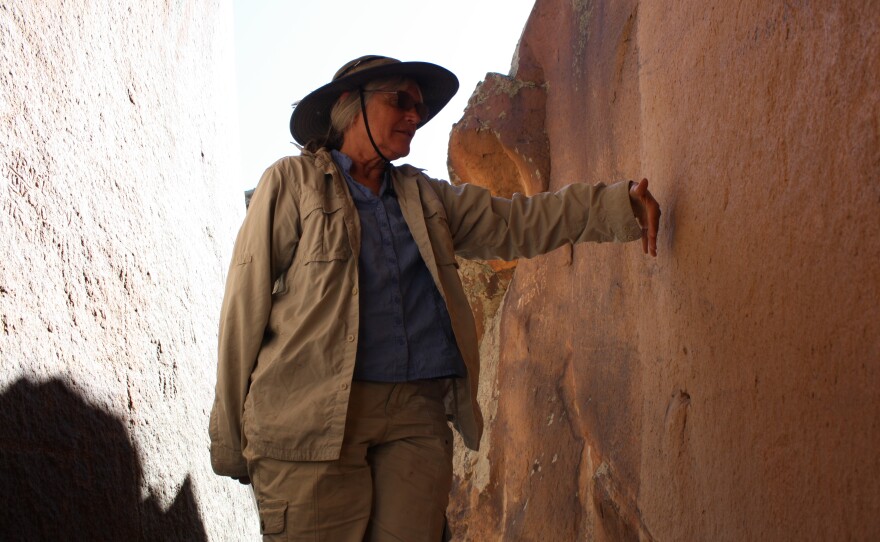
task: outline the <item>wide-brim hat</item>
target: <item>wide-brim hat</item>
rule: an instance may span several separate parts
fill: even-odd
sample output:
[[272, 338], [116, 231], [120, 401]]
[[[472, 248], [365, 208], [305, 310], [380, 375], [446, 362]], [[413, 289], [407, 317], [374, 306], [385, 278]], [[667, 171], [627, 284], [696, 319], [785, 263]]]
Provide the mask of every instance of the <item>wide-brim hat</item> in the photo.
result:
[[459, 84], [457, 77], [450, 71], [438, 65], [425, 62], [404, 62], [388, 57], [373, 55], [367, 55], [349, 62], [337, 71], [331, 82], [310, 93], [296, 104], [290, 120], [290, 130], [293, 137], [302, 146], [313, 140], [325, 138], [329, 134], [330, 124], [330, 111], [342, 93], [359, 89], [368, 82], [377, 78], [389, 76], [402, 76], [412, 79], [419, 85], [424, 102], [428, 108], [427, 118], [423, 119], [419, 126], [424, 125], [444, 107], [458, 90]]

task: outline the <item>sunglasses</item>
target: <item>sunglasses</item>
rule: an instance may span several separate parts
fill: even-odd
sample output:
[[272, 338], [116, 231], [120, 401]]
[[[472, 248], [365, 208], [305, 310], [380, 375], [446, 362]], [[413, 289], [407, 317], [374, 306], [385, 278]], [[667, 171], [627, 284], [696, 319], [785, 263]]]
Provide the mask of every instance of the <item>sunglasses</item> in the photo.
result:
[[369, 92], [395, 95], [392, 105], [402, 111], [408, 111], [414, 108], [416, 112], [419, 116], [422, 122], [426, 121], [429, 114], [429, 110], [425, 103], [421, 102], [416, 102], [414, 98], [407, 92], [402, 90], [396, 91], [370, 90]]

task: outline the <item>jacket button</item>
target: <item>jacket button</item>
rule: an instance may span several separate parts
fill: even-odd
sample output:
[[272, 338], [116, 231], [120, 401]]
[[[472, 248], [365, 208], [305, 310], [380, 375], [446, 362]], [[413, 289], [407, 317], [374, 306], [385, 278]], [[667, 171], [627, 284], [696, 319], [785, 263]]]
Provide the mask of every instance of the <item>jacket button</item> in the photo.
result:
[[349, 385], [346, 383], [342, 383], [340, 387], [343, 391], [348, 389]]
[[347, 337], [347, 341], [349, 342], [353, 342], [354, 340], [354, 336], [352, 335], [348, 335]]
[[352, 291], [352, 295], [357, 295], [358, 293], [358, 288], [356, 287], [354, 287]]

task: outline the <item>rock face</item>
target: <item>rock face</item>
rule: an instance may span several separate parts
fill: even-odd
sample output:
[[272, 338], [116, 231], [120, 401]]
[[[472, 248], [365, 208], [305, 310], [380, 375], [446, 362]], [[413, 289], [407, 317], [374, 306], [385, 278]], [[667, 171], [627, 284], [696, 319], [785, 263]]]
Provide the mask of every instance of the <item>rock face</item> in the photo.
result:
[[0, 358], [0, 501], [0, 540], [70, 539], [97, 540], [241, 540], [258, 536], [254, 506], [247, 490], [210, 473], [207, 428], [216, 368], [216, 323], [232, 238], [244, 212], [244, 200], [230, 173], [237, 169], [233, 89], [232, 6], [228, 0], [206, 0], [164, 3], [13, 0], [0, 5]]
[[457, 454], [457, 482], [449, 514], [458, 540], [875, 540], [880, 538], [880, 268], [880, 12], [876, 2], [704, 2], [693, 0], [673, 3], [538, 0], [521, 39], [510, 76], [491, 76], [477, 90], [450, 141], [450, 163], [457, 176], [504, 193], [647, 177], [663, 209], [658, 259], [644, 257], [638, 244], [567, 247], [541, 258], [519, 262], [499, 311], [477, 311], [485, 317], [483, 349], [491, 365], [481, 395], [489, 420], [481, 452]]

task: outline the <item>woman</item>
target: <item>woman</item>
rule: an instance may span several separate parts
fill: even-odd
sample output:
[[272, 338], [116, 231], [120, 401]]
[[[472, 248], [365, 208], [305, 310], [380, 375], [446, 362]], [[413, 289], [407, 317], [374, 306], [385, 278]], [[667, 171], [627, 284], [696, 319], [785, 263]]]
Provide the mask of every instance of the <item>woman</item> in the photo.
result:
[[482, 188], [433, 180], [412, 166], [389, 163], [408, 154], [415, 131], [447, 104], [459, 86], [453, 73], [430, 63], [404, 62], [381, 56], [365, 56], [345, 64], [329, 83], [299, 101], [291, 118], [291, 134], [304, 148], [301, 156], [284, 158], [270, 167], [261, 178], [236, 242], [221, 313], [217, 393], [211, 418], [212, 464], [215, 472], [252, 484], [259, 504], [261, 530], [266, 540], [440, 540], [452, 477], [450, 420], [469, 448], [477, 449], [483, 425], [476, 398], [479, 369], [475, 325], [458, 276], [455, 258], [510, 259], [540, 255], [570, 242], [643, 240], [644, 251], [655, 255], [660, 208], [647, 189], [647, 182], [596, 186], [573, 184], [558, 192], [510, 199], [495, 198]]

